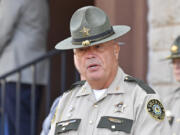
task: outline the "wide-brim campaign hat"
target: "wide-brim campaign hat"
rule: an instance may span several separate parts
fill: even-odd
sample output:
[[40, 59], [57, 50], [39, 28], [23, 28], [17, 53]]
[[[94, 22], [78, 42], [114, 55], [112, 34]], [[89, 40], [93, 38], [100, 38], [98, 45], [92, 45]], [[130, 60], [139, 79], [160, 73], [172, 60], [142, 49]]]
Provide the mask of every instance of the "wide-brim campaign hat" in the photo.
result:
[[171, 46], [170, 51], [171, 53], [172, 54], [167, 57], [165, 58], [168, 59], [173, 59], [180, 58], [180, 36], [178, 36], [175, 40]]
[[96, 45], [99, 44], [115, 39], [116, 39], [128, 32], [130, 29], [130, 27], [126, 25], [121, 25], [111, 26], [108, 18], [104, 11], [99, 8], [92, 6], [87, 6], [79, 9], [72, 15], [70, 23], [70, 27], [71, 37], [68, 38], [58, 43], [55, 47], [57, 49], [63, 50], [79, 48]]

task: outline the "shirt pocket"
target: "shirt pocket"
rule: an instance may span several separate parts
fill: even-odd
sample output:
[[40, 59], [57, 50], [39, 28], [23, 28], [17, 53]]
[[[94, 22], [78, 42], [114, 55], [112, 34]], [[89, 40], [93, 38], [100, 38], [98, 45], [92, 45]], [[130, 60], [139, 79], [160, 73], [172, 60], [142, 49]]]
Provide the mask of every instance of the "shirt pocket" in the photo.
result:
[[55, 135], [62, 135], [67, 134], [65, 135], [70, 134], [76, 135], [77, 133], [77, 131], [81, 121], [81, 119], [69, 119], [71, 120], [61, 121], [57, 123], [56, 124]]
[[102, 116], [98, 124], [97, 128], [100, 128], [107, 129], [106, 132], [107, 130], [111, 131], [111, 135], [115, 135], [120, 133], [120, 131], [122, 135], [122, 133], [126, 134], [130, 134], [131, 132], [132, 127], [133, 123], [133, 120], [125, 118], [119, 117], [106, 116]]

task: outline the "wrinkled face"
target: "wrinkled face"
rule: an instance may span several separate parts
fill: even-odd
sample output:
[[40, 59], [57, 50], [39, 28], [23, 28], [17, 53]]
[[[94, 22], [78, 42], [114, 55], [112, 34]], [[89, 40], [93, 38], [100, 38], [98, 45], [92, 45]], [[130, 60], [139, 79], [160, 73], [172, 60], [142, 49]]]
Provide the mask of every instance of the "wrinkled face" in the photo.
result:
[[180, 58], [177, 58], [172, 60], [173, 66], [173, 71], [176, 81], [180, 82]]
[[118, 45], [115, 41], [110, 41], [108, 42], [93, 46], [84, 48], [74, 49], [74, 59], [75, 65], [77, 69], [80, 73], [82, 75], [86, 78], [87, 81], [91, 81], [111, 79], [116, 72], [116, 70], [118, 66], [118, 56], [120, 47]]

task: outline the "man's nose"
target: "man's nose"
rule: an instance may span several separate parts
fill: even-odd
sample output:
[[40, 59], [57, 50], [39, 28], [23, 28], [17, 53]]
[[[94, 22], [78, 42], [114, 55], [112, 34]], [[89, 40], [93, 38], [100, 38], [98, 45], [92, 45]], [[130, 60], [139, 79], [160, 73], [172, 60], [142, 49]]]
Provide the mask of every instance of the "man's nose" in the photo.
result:
[[90, 53], [88, 53], [87, 56], [88, 59], [95, 58], [95, 55]]
[[93, 53], [95, 53], [93, 48], [91, 47], [89, 48], [88, 48], [86, 52], [86, 56], [88, 59], [96, 57], [95, 56], [95, 54]]
[[180, 62], [177, 62], [176, 65], [178, 67], [180, 67]]

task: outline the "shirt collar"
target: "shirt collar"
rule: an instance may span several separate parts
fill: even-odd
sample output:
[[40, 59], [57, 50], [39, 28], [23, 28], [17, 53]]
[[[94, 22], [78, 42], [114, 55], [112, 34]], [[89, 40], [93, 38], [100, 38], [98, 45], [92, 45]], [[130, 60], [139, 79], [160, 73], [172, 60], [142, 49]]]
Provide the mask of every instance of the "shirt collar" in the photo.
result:
[[[107, 87], [107, 94], [116, 94], [125, 93], [124, 84], [124, 82], [125, 84], [124, 79], [126, 75], [120, 67], [119, 67], [115, 78], [109, 87], [108, 89]], [[83, 96], [87, 95], [92, 94], [92, 90], [90, 86], [86, 80], [86, 83], [81, 87], [76, 96], [78, 97], [79, 96]]]
[[76, 96], [78, 97], [79, 96], [83, 96], [91, 94], [92, 92], [91, 88], [87, 81], [85, 83], [80, 89]]
[[115, 78], [111, 84], [108, 89], [107, 94], [116, 94], [125, 93], [125, 92], [124, 85], [125, 87], [124, 83], [124, 79], [126, 75], [120, 67], [119, 67]]

